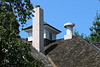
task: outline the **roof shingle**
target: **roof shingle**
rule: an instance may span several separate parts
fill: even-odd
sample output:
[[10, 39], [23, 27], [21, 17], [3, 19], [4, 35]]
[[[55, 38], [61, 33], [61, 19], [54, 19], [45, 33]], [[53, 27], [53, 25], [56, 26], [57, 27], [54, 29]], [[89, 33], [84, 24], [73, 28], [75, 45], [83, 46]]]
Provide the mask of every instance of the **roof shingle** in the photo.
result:
[[61, 39], [49, 44], [49, 45], [45, 47], [45, 51], [46, 55], [48, 55], [53, 61], [57, 66], [58, 67], [99, 67], [100, 65], [100, 54], [97, 52], [90, 46], [85, 42], [78, 36], [76, 36], [71, 39], [67, 40]]

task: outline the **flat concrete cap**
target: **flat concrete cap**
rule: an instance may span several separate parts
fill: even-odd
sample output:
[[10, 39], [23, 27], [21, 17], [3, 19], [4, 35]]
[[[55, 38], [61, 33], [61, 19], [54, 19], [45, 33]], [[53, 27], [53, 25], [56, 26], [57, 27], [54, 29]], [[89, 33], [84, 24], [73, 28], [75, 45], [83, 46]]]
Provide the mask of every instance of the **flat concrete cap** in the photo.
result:
[[67, 22], [69, 23], [65, 23], [64, 26], [65, 28], [70, 27], [74, 27], [76, 25], [73, 23]]
[[36, 9], [38, 7], [40, 7], [40, 5], [36, 5]]

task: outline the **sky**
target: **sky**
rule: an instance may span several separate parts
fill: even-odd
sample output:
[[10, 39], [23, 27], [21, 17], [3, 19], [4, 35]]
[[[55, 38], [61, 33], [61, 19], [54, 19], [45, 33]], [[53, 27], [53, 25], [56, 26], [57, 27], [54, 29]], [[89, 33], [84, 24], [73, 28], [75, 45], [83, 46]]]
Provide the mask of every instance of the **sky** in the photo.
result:
[[[75, 27], [73, 29], [74, 32], [75, 28], [77, 32], [78, 30], [79, 34], [83, 33], [87, 35], [87, 36], [91, 33], [89, 29], [92, 25], [94, 18], [96, 15], [97, 9], [99, 14], [100, 12], [100, 4], [99, 0], [31, 0], [32, 5], [33, 3], [34, 9], [36, 5], [40, 5], [40, 6], [44, 11], [44, 21], [56, 28], [62, 31], [61, 33], [57, 35], [57, 39], [64, 38], [64, 35], [66, 35], [66, 29], [64, 28], [64, 24], [69, 22], [74, 23], [75, 23]], [[19, 29], [20, 29], [20, 34], [18, 34], [22, 37], [20, 38], [27, 38], [28, 36], [29, 35], [25, 32], [21, 30], [21, 26]], [[27, 25], [24, 25], [24, 29], [25, 28], [32, 25], [32, 19], [31, 19], [27, 21]]]

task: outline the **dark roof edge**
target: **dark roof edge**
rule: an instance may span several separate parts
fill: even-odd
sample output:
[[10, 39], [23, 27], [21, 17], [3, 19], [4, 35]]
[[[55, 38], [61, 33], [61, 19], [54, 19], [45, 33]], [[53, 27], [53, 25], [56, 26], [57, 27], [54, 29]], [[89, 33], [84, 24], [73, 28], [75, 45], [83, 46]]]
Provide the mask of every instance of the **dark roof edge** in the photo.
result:
[[[50, 25], [46, 23], [43, 25], [47, 25], [60, 32], [63, 32], [59, 30]], [[32, 25], [28, 27], [21, 30], [24, 30], [32, 28]]]
[[50, 25], [46, 23], [46, 24], [43, 25], [47, 25], [60, 32], [61, 32], [61, 31]]
[[91, 44], [96, 44], [100, 43], [100, 42], [96, 42], [94, 43]]
[[32, 25], [28, 27], [21, 30], [24, 30], [32, 28]]
[[100, 49], [94, 45], [92, 44], [93, 45], [90, 44], [85, 40], [79, 36], [79, 38], [83, 40], [83, 42], [84, 42], [89, 46], [93, 48], [94, 50], [100, 54]]

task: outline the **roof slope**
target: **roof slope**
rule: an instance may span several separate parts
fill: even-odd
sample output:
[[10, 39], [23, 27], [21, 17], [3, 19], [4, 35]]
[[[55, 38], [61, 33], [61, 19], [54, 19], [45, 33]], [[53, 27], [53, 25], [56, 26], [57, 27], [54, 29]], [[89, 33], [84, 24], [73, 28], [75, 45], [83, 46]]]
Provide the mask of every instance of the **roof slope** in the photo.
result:
[[[38, 51], [31, 45], [30, 47], [31, 51], [30, 51], [32, 58], [41, 62], [46, 66], [44, 67], [53, 67], [53, 66], [50, 61], [49, 62], [48, 56], [46, 56], [40, 52]], [[22, 42], [29, 42], [27, 41], [24, 39], [18, 39]], [[31, 42], [28, 43], [32, 44], [31, 43]]]
[[31, 47], [31, 55], [34, 59], [39, 61], [43, 63], [45, 66], [46, 67], [53, 67], [51, 63], [48, 59], [48, 57], [43, 54], [42, 53], [37, 51], [35, 48]]
[[100, 65], [100, 54], [97, 52], [91, 47], [82, 39], [78, 36], [76, 36], [71, 39], [67, 40], [61, 39], [54, 42], [45, 47], [45, 51], [47, 55], [49, 55], [53, 61], [57, 66], [58, 67], [99, 67]]
[[96, 42], [98, 43], [92, 43], [99, 48], [100, 48], [100, 42]]
[[[46, 25], [60, 32], [61, 32], [61, 31], [50, 25], [45, 22], [44, 21], [44, 25]], [[32, 27], [32, 25], [28, 27], [21, 30], [31, 29]]]

